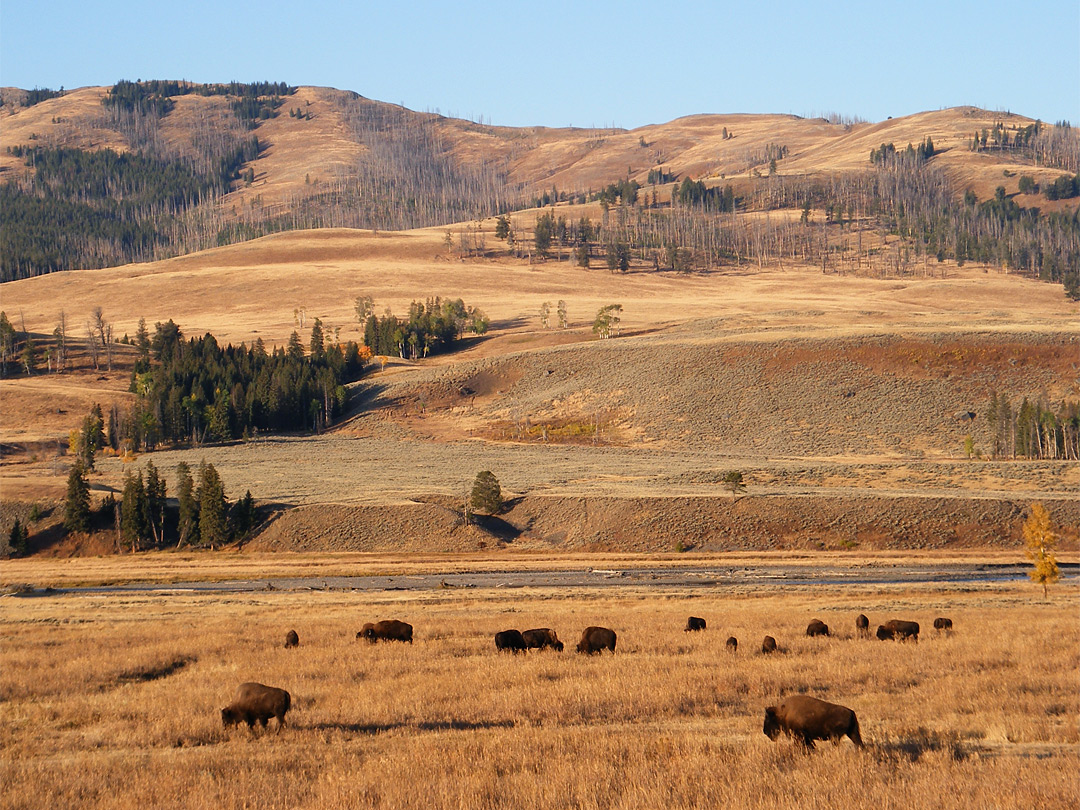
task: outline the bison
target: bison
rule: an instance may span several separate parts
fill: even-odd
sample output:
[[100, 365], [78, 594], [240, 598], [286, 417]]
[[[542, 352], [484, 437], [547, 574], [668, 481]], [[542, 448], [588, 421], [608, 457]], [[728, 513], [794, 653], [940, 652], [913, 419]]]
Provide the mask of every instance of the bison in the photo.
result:
[[939, 633], [943, 631], [947, 632], [951, 632], [954, 624], [950, 618], [940, 617], [935, 619], [934, 623], [934, 627]]
[[768, 635], [764, 637], [761, 650], [763, 654], [771, 654], [777, 650], [777, 643], [774, 637]]
[[558, 639], [554, 630], [547, 628], [537, 628], [528, 630], [521, 633], [525, 646], [530, 649], [541, 649], [549, 647], [559, 652], [563, 651], [565, 645]]
[[687, 621], [683, 632], [702, 631], [706, 629], [706, 620], [703, 618], [691, 616], [687, 619]]
[[771, 740], [776, 740], [782, 731], [798, 739], [809, 748], [813, 748], [815, 740], [830, 739], [837, 743], [846, 734], [856, 746], [863, 747], [858, 721], [854, 712], [848, 708], [805, 695], [794, 695], [783, 700], [778, 706], [766, 707], [763, 731]]
[[291, 696], [286, 690], [253, 682], [245, 682], [238, 687], [232, 703], [221, 710], [222, 724], [227, 727], [244, 721], [252, 729], [257, 720], [265, 729], [271, 717], [276, 717], [278, 732], [284, 726], [286, 713], [291, 705]]
[[494, 637], [496, 648], [500, 651], [504, 651], [508, 650], [514, 653], [527, 650], [526, 645], [521, 632], [515, 629], [511, 629], [498, 632]]
[[616, 648], [617, 635], [612, 629], [594, 626], [590, 626], [585, 629], [577, 647], [578, 652], [590, 654], [601, 653], [604, 649], [608, 649], [614, 653]]
[[287, 648], [297, 647], [299, 644], [299, 640], [298, 635], [295, 630], [290, 630], [286, 635], [284, 647]]
[[737, 652], [738, 642], [736, 637], [733, 636], [728, 638], [724, 645], [729, 652], [733, 653]]
[[399, 641], [411, 644], [413, 640], [413, 628], [410, 624], [397, 620], [385, 620], [372, 623], [365, 623], [355, 637], [359, 638], [363, 637], [373, 644], [380, 640], [389, 641]]
[[889, 640], [894, 639], [900, 641], [904, 641], [910, 639], [917, 643], [920, 627], [917, 622], [901, 620], [891, 620], [877, 628], [876, 636], [880, 640]]
[[814, 618], [808, 625], [806, 631], [806, 636], [810, 637], [819, 636], [829, 636], [830, 634], [828, 626], [820, 620]]
[[869, 620], [867, 616], [863, 614], [859, 614], [856, 618], [855, 622], [857, 631], [857, 635], [861, 638], [868, 638], [870, 634], [869, 627]]

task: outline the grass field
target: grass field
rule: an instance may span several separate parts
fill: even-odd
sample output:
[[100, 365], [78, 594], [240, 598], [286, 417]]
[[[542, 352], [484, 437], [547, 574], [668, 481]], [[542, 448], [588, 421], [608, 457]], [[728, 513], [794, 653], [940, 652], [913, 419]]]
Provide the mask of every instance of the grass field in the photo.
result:
[[[420, 592], [274, 591], [239, 594], [6, 596], [0, 603], [2, 807], [408, 807], [515, 808], [610, 807], [852, 808], [1069, 807], [1080, 801], [1076, 772], [1080, 763], [1080, 634], [1073, 586], [1059, 586], [1044, 603], [1039, 588], [1028, 585], [762, 588], [752, 593], [715, 589], [457, 589]], [[808, 754], [787, 738], [772, 743], [761, 732], [764, 707], [799, 691], [845, 705], [857, 712], [867, 750], [824, 743]], [[247, 679], [289, 689], [294, 703], [282, 733], [222, 728], [218, 711]], [[564, 653], [497, 654], [491, 638], [497, 630], [554, 627], [568, 647]], [[873, 627], [888, 618], [915, 618], [924, 628], [918, 645], [856, 640], [853, 617], [865, 611]], [[415, 626], [415, 643], [369, 645], [353, 638], [361, 623], [380, 618], [401, 618]], [[618, 652], [590, 658], [572, 652], [583, 627], [610, 626], [619, 634]], [[404, 563], [420, 570], [484, 568], [482, 561], [431, 556]], [[110, 576], [110, 560], [87, 561], [100, 581], [121, 581], [135, 574], [118, 559]], [[270, 571], [263, 560], [238, 555], [234, 577]], [[807, 639], [802, 633], [812, 617], [833, 627], [833, 639]], [[27, 560], [16, 575], [40, 584], [55, 575]], [[954, 618], [955, 633], [937, 637], [931, 625], [938, 614]], [[681, 629], [690, 614], [707, 618], [707, 632], [687, 635]], [[783, 653], [766, 657], [757, 651], [765, 634], [776, 636]], [[290, 627], [300, 633], [299, 649], [281, 648]], [[741, 642], [734, 656], [723, 647], [730, 634]], [[300, 556], [284, 558], [299, 570], [309, 570]], [[227, 566], [214, 554], [212, 568], [221, 576]], [[307, 562], [335, 565], [328, 555]]]

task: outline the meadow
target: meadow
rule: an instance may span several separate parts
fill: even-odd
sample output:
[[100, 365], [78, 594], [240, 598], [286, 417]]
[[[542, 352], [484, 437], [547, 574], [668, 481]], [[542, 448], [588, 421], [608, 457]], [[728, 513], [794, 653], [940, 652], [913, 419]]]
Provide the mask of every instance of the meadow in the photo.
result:
[[[1080, 634], [1074, 584], [1053, 588], [1047, 602], [1029, 582], [1016, 584], [723, 588], [461, 588], [420, 591], [269, 590], [243, 593], [42, 593], [0, 599], [2, 807], [293, 807], [630, 808], [689, 807], [773, 808], [836, 807], [859, 808], [1068, 807], [1079, 803]], [[795, 692], [847, 705], [858, 714], [866, 749], [821, 743], [810, 753], [786, 737], [774, 743], [761, 733], [764, 708]], [[283, 731], [224, 728], [218, 711], [248, 679], [288, 689], [294, 700]], [[492, 637], [499, 629], [553, 627], [566, 644], [565, 652], [496, 653]], [[918, 645], [857, 639], [853, 620], [862, 611], [873, 627], [890, 617], [916, 619], [924, 628]], [[354, 638], [363, 621], [395, 617], [414, 624], [415, 644], [369, 644]], [[609, 626], [618, 633], [618, 653], [589, 657], [572, 652], [587, 625]], [[833, 638], [805, 638], [805, 626], [814, 617], [829, 623]], [[954, 619], [955, 632], [938, 636], [931, 625], [939, 614]], [[683, 633], [689, 614], [707, 618], [705, 633]], [[781, 652], [768, 657], [758, 651], [766, 633], [778, 639]], [[289, 628], [299, 633], [299, 649], [282, 648]], [[726, 652], [724, 641], [733, 634], [740, 641], [737, 654]], [[17, 572], [31, 579], [33, 560]]]

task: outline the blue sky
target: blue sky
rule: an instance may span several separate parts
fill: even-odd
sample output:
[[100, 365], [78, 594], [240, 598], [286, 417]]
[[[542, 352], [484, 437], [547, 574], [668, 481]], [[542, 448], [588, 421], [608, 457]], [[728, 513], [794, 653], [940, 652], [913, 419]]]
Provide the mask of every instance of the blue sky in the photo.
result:
[[1080, 3], [1076, 0], [882, 3], [860, 2], [579, 2], [323, 2], [208, 2], [193, 0], [184, 4], [5, 0], [0, 7], [0, 85], [28, 88], [111, 84], [120, 79], [171, 78], [202, 82], [267, 80], [350, 89], [370, 98], [507, 126], [641, 126], [695, 113], [770, 112], [810, 115], [833, 112], [876, 120], [966, 103], [1080, 125]]

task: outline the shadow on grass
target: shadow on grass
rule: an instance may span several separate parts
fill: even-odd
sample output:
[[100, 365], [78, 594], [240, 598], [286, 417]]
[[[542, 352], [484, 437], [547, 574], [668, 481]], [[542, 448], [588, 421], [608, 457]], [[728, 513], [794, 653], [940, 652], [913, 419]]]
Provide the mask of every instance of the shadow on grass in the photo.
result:
[[515, 724], [511, 721], [479, 721], [449, 720], [447, 721], [427, 721], [412, 723], [407, 722], [386, 724], [333, 722], [316, 723], [306, 726], [296, 726], [297, 729], [320, 731], [342, 731], [347, 733], [372, 735], [399, 730], [442, 731], [465, 731], [513, 728]]

